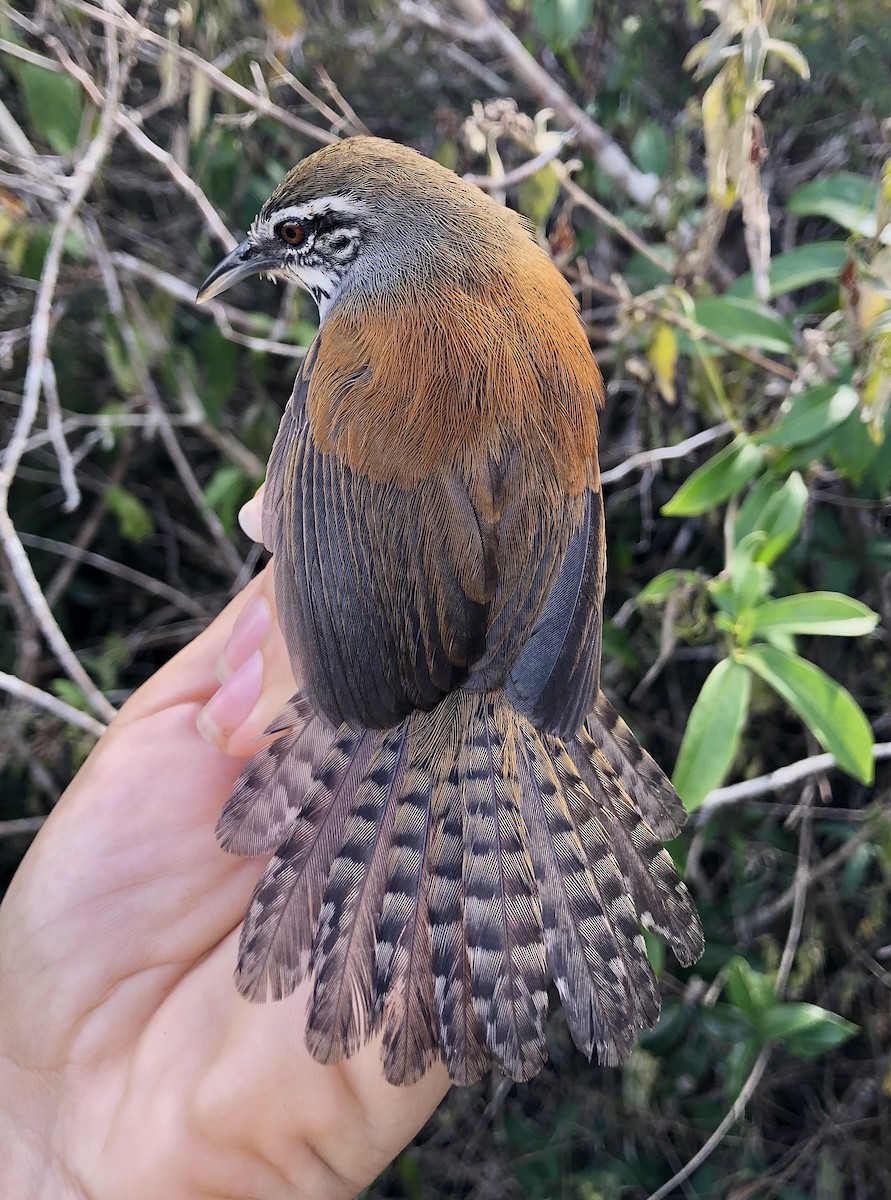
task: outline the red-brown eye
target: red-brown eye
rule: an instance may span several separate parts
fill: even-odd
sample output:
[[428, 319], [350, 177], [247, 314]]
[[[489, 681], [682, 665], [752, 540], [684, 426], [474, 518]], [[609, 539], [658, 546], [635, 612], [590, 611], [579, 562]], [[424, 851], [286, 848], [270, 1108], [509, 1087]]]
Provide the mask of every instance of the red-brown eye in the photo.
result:
[[286, 221], [279, 225], [277, 231], [280, 237], [289, 244], [295, 246], [299, 245], [304, 241], [305, 235], [305, 231], [303, 225], [298, 222], [292, 221]]

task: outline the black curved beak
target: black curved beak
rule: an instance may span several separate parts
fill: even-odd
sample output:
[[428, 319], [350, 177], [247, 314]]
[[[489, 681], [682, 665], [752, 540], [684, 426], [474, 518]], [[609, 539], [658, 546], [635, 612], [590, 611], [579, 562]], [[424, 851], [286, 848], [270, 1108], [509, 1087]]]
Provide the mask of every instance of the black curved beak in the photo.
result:
[[201, 303], [218, 295], [246, 277], [259, 273], [276, 269], [280, 264], [271, 253], [247, 238], [233, 250], [212, 270], [199, 289], [196, 298], [197, 303]]

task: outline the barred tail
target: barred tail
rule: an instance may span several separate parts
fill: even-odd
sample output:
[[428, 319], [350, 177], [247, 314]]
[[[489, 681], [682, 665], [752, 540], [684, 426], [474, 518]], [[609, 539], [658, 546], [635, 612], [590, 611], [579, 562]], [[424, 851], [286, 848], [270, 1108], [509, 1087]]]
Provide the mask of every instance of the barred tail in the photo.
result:
[[[468, 1084], [484, 1074], [493, 1058], [516, 1080], [530, 1079], [546, 1061], [547, 986], [555, 980], [573, 1039], [584, 1054], [614, 1065], [629, 1055], [637, 1032], [658, 1019], [660, 1002], [640, 926], [665, 937], [681, 963], [689, 965], [702, 951], [702, 933], [693, 903], [660, 842], [678, 831], [685, 813], [672, 787], [601, 694], [585, 727], [570, 742], [538, 730], [501, 693], [456, 692], [429, 713], [414, 713], [391, 731], [338, 730], [324, 754], [301, 696], [294, 697], [280, 725], [284, 735], [249, 762], [219, 823], [224, 843], [238, 852], [258, 852], [291, 823], [254, 894], [242, 934], [237, 979], [240, 990], [251, 999], [281, 998], [311, 973], [314, 979], [306, 1043], [320, 1062], [335, 1062], [380, 1032], [385, 1073], [392, 1084], [412, 1083], [440, 1058], [456, 1083]], [[305, 794], [295, 794], [296, 760], [315, 759], [313, 781]]]

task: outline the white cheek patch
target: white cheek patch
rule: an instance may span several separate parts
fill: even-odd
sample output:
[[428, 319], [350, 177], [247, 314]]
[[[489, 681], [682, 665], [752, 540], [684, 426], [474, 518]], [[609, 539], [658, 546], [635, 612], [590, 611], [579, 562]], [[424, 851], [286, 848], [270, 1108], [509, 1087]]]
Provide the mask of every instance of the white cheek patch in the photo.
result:
[[278, 270], [276, 274], [298, 284], [312, 295], [318, 306], [321, 320], [325, 317], [330, 305], [333, 294], [339, 281], [329, 273], [318, 268], [301, 265], [290, 264]]

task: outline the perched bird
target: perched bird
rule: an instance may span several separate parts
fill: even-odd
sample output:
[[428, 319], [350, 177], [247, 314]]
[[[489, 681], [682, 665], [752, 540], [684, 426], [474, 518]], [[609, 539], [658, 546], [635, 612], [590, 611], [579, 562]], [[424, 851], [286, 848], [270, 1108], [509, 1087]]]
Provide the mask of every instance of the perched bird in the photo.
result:
[[248, 762], [218, 823], [222, 846], [241, 854], [273, 854], [251, 902], [241, 937], [236, 983], [249, 999], [284, 998], [308, 975], [314, 980], [305, 1038], [318, 1061], [335, 1062], [381, 1031], [384, 1072], [393, 1084], [411, 1083], [441, 1058], [455, 1083], [473, 1083], [495, 1061], [516, 1080], [529, 1080], [546, 1062], [547, 986], [555, 980], [573, 1039], [583, 1053], [614, 1065], [629, 1054], [637, 1031], [656, 1022], [661, 1004], [640, 927], [660, 933], [686, 966], [704, 946], [696, 911], [661, 842], [676, 835], [686, 816], [675, 791], [599, 689], [605, 548], [597, 449], [601, 381], [570, 288], [517, 216], [433, 161], [386, 140], [360, 136], [323, 148], [293, 168], [262, 208], [245, 240], [207, 277], [198, 298], [209, 298], [256, 271], [301, 283], [317, 300], [322, 324], [295, 383], [270, 459], [264, 505], [264, 536], [273, 555], [278, 614], [299, 689], [269, 732], [280, 736]]

